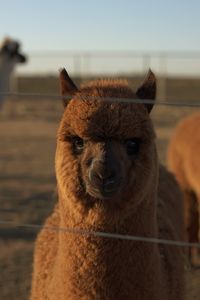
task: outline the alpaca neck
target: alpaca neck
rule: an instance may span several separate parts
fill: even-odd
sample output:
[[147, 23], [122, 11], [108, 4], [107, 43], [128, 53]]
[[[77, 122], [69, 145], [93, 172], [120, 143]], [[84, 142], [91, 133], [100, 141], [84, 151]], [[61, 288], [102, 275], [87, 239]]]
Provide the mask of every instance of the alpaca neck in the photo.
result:
[[[60, 211], [60, 226], [63, 227], [79, 229], [91, 231], [99, 231], [118, 234], [122, 234], [139, 236], [150, 237], [158, 237], [157, 218], [157, 193], [153, 190], [137, 207], [134, 211], [123, 220], [120, 220], [111, 222], [111, 218], [107, 217], [106, 219], [104, 216], [104, 212], [100, 211], [99, 217], [97, 211], [90, 214], [85, 213], [84, 215], [81, 211], [77, 214], [78, 208], [75, 215], [71, 214], [65, 213], [63, 212], [69, 212], [60, 205], [59, 207]], [[60, 202], [66, 202], [65, 200]], [[77, 239], [77, 236], [74, 238]]]
[[[66, 291], [73, 291], [77, 296], [73, 299], [82, 299], [87, 294], [86, 299], [129, 299], [133, 286], [136, 286], [136, 290], [140, 291], [140, 294], [133, 299], [141, 299], [141, 291], [144, 292], [144, 299], [146, 299], [142, 284], [147, 281], [147, 287], [149, 299], [158, 299], [154, 297], [154, 290], [161, 281], [160, 262], [159, 250], [157, 245], [143, 242], [139, 242], [104, 238], [95, 236], [91, 236], [71, 234], [66, 234], [60, 231], [59, 244], [59, 255], [62, 257], [57, 261], [62, 262], [60, 268], [62, 269], [61, 273], [64, 273], [62, 289], [66, 287]], [[92, 225], [86, 222], [73, 224], [68, 220], [71, 218], [62, 217], [62, 213], [60, 213], [61, 227], [72, 227], [81, 228], [94, 231], [99, 230], [117, 233], [149, 237], [157, 237], [156, 212], [155, 205], [148, 199], [144, 202], [149, 204], [148, 206], [140, 205], [134, 215], [128, 218], [118, 226], [115, 225], [111, 226], [104, 223], [100, 224]], [[87, 286], [86, 292], [85, 282], [91, 282]], [[68, 263], [63, 264], [64, 260]]]
[[4, 61], [6, 60], [2, 58], [4, 57], [0, 57], [0, 91], [3, 92], [8, 92], [9, 90], [10, 82], [10, 78], [14, 68], [15, 63], [13, 62]]

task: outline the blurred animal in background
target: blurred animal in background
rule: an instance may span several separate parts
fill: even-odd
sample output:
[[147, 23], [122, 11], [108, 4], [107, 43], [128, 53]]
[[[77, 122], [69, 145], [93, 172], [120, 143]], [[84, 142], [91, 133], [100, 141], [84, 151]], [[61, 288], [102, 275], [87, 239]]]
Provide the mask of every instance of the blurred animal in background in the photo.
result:
[[2, 106], [5, 98], [5, 95], [2, 94], [10, 91], [11, 87], [11, 80], [12, 74], [16, 65], [19, 63], [24, 63], [27, 61], [27, 57], [23, 54], [21, 52], [20, 47], [20, 43], [17, 41], [10, 38], [5, 38], [3, 42], [0, 47], [0, 107]]
[[[199, 242], [199, 229], [200, 207], [200, 134], [199, 130], [200, 126], [200, 112], [188, 116], [180, 122], [175, 130], [170, 143], [168, 151], [168, 162], [169, 168], [175, 175], [184, 194], [185, 220], [185, 224], [188, 238], [188, 242], [195, 243]], [[193, 264], [194, 260], [199, 260], [197, 253], [197, 249], [189, 249], [189, 261]]]

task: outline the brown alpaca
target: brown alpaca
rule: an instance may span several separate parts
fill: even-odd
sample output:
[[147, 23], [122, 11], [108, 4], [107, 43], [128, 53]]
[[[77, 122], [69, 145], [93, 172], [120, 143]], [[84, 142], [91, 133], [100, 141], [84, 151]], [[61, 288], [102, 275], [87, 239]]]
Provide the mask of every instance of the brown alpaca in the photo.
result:
[[[172, 175], [159, 165], [156, 151], [154, 130], [149, 115], [153, 105], [148, 105], [129, 103], [114, 103], [103, 101], [107, 97], [112, 98], [155, 98], [156, 88], [156, 78], [150, 71], [143, 84], [135, 93], [129, 88], [126, 81], [114, 80], [100, 80], [92, 82], [78, 89], [69, 77], [66, 71], [62, 70], [60, 76], [62, 95], [73, 94], [69, 103], [65, 103], [65, 110], [57, 134], [56, 170], [59, 200], [52, 215], [47, 219], [45, 225], [50, 226], [73, 228], [88, 230], [176, 240], [183, 240], [182, 198], [177, 185]], [[70, 234], [62, 231], [58, 232], [43, 229], [38, 236], [35, 252], [31, 300], [41, 299], [58, 300], [77, 300], [81, 299], [90, 300], [147, 300], [176, 300], [183, 299], [183, 254], [181, 249], [177, 247], [150, 243], [111, 239], [89, 235]]]
[[[170, 143], [168, 151], [168, 161], [169, 167], [176, 177], [184, 193], [185, 219], [185, 224], [187, 232], [189, 242], [199, 242], [198, 232], [199, 234], [200, 202], [200, 136], [199, 132], [200, 122], [200, 113], [195, 113], [181, 121], [175, 130]], [[195, 249], [193, 251], [189, 251], [189, 258], [192, 263], [192, 253]]]

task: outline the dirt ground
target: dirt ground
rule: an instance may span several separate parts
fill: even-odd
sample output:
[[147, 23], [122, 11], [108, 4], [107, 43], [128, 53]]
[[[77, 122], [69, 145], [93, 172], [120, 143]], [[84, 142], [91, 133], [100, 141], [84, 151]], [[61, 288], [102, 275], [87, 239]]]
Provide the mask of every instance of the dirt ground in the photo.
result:
[[[56, 131], [62, 111], [62, 106], [59, 100], [42, 97], [38, 98], [27, 98], [7, 99], [3, 109], [0, 113], [0, 275], [0, 300], [27, 300], [30, 290], [30, 284], [32, 268], [32, 262], [34, 242], [37, 233], [36, 229], [18, 227], [14, 225], [9, 225], [4, 222], [10, 222], [34, 224], [43, 224], [44, 220], [51, 210], [56, 201], [54, 165], [55, 143]], [[196, 111], [196, 108], [164, 106], [157, 105], [154, 109], [152, 116], [156, 128], [157, 136], [157, 142], [160, 159], [165, 165], [166, 161], [166, 151], [168, 142], [175, 126], [182, 117]], [[186, 100], [190, 97], [194, 100], [200, 100], [200, 81], [196, 81], [192, 84], [178, 80], [175, 85], [174, 80], [170, 84], [172, 93], [167, 96], [168, 100], [177, 98], [181, 101]], [[186, 281], [187, 285], [186, 298], [188, 300], [199, 299], [200, 291], [200, 269], [186, 270]], [[19, 84], [22, 91], [31, 92], [31, 86], [30, 81], [25, 80]], [[57, 86], [54, 80], [53, 82], [54, 90], [49, 88], [50, 92], [56, 91]], [[190, 86], [191, 93], [187, 92]], [[41, 84], [41, 79], [37, 81]], [[27, 87], [29, 83], [29, 90]]]

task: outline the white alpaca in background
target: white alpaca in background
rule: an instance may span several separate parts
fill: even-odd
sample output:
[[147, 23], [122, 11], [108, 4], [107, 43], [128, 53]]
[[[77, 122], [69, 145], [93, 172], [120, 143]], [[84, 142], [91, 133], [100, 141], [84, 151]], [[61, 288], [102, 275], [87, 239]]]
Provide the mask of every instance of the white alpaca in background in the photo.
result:
[[26, 56], [20, 53], [20, 44], [16, 41], [9, 38], [6, 38], [3, 42], [0, 48], [0, 107], [1, 107], [5, 98], [5, 95], [2, 95], [2, 93], [6, 93], [10, 91], [10, 87], [11, 77], [13, 71], [17, 63], [25, 63], [27, 59]]

